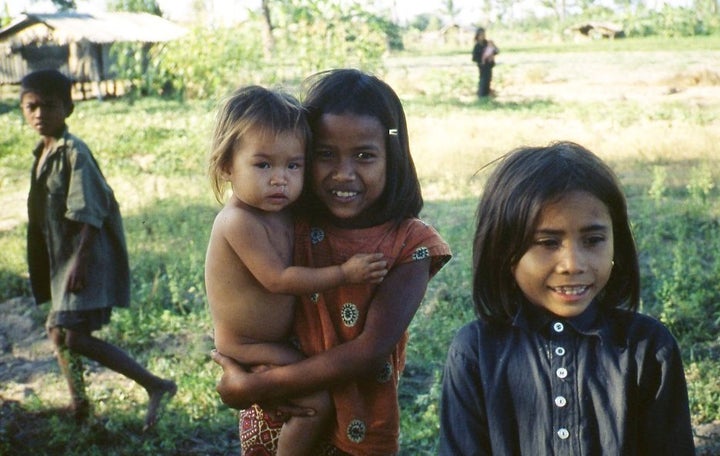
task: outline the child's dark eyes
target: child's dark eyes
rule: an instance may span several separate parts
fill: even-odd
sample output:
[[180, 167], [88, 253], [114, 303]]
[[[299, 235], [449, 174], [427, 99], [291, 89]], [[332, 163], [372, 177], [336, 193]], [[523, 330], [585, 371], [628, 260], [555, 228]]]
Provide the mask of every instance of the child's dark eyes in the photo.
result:
[[[534, 244], [542, 247], [549, 248], [557, 248], [561, 246], [562, 242], [560, 239], [550, 238], [539, 238], [534, 241]], [[606, 236], [602, 235], [593, 235], [584, 237], [582, 241], [584, 246], [589, 247], [594, 247], [603, 243], [606, 241]]]
[[53, 110], [57, 109], [61, 107], [61, 103], [51, 102], [45, 103], [27, 103], [22, 105], [23, 109], [28, 112], [33, 112], [40, 108], [47, 110]]
[[557, 247], [561, 244], [558, 240], [550, 238], [543, 238], [539, 239], [536, 239], [534, 244], [542, 247], [551, 248]]
[[606, 240], [606, 237], [601, 235], [595, 235], [591, 236], [588, 236], [584, 241], [585, 244], [590, 247], [595, 246], [602, 243]]
[[374, 154], [370, 152], [360, 152], [356, 154], [356, 158], [363, 161], [368, 160], [375, 158], [375, 154]]
[[[287, 165], [287, 168], [291, 170], [295, 170], [302, 169], [303, 164], [299, 162], [292, 162]], [[269, 169], [273, 166], [268, 162], [259, 162], [254, 165], [254, 166], [260, 169]]]

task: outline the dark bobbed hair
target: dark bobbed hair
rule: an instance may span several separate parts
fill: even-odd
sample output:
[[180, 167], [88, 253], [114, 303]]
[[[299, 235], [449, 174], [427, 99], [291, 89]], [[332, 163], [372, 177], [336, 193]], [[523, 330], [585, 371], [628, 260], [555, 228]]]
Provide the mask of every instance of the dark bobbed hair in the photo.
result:
[[556, 202], [571, 191], [587, 192], [605, 204], [611, 217], [614, 242], [614, 265], [608, 283], [596, 299], [602, 308], [624, 307], [635, 312], [639, 304], [640, 282], [637, 252], [628, 217], [626, 200], [615, 174], [601, 159], [584, 147], [570, 142], [555, 142], [546, 147], [525, 147], [513, 150], [503, 157], [488, 179], [477, 210], [477, 225], [473, 248], [473, 299], [478, 317], [494, 322], [509, 323], [516, 314], [525, 298], [516, 284], [512, 269], [532, 244], [540, 212], [546, 205]]
[[289, 132], [295, 133], [305, 146], [305, 157], [310, 143], [311, 132], [303, 107], [295, 97], [281, 90], [273, 90], [254, 85], [239, 88], [223, 101], [218, 109], [209, 157], [209, 165], [208, 169], [212, 187], [217, 200], [222, 202], [227, 182], [224, 175], [232, 163], [233, 153], [248, 132], [274, 137]]
[[[308, 78], [305, 82], [307, 88], [304, 103], [311, 128], [316, 136], [320, 118], [326, 114], [340, 115], [347, 114], [375, 117], [386, 132], [386, 183], [384, 191], [378, 200], [363, 216], [371, 218], [365, 221], [374, 224], [418, 216], [423, 206], [423, 202], [420, 185], [410, 151], [406, 118], [402, 104], [398, 96], [388, 84], [376, 77], [355, 69], [336, 69], [318, 73]], [[312, 179], [306, 178], [303, 199], [304, 204], [311, 215], [325, 215], [325, 209], [314, 194]], [[310, 176], [314, 158], [311, 147], [306, 176]]]
[[23, 77], [20, 86], [21, 86], [20, 99], [25, 93], [32, 92], [45, 97], [52, 96], [58, 97], [66, 107], [73, 107], [72, 94], [72, 80], [57, 70], [52, 69], [36, 70]]

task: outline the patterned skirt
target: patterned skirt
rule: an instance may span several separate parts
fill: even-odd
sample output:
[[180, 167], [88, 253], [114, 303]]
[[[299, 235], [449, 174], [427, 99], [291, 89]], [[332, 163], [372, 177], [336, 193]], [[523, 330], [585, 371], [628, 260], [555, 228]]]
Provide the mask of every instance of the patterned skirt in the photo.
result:
[[[252, 407], [240, 411], [239, 418], [239, 429], [241, 449], [241, 456], [275, 456], [278, 448], [278, 441], [284, 421], [275, 417], [268, 413], [263, 411], [259, 406], [253, 405]], [[324, 442], [320, 443], [317, 453], [318, 456], [352, 456], [336, 448], [325, 440]]]
[[239, 420], [239, 430], [242, 456], [275, 456], [278, 446], [278, 441], [283, 422], [284, 421], [276, 419], [269, 414], [264, 412], [259, 406], [253, 405], [252, 407], [240, 411]]

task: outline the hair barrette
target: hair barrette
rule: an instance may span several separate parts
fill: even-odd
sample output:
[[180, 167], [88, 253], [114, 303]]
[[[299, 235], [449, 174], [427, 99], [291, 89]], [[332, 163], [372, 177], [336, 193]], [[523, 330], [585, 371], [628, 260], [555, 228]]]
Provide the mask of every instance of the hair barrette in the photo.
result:
[[398, 134], [398, 129], [393, 128], [388, 130], [388, 134], [391, 136], [397, 136]]

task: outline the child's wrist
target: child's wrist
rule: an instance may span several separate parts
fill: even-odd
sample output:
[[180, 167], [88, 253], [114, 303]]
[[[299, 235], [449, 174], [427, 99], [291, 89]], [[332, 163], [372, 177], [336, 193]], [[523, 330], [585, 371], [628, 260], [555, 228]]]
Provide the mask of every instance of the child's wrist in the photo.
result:
[[342, 283], [347, 283], [348, 281], [348, 275], [346, 272], [344, 266], [346, 265], [342, 264], [344, 265], [338, 265], [337, 267], [339, 268], [340, 272], [340, 278]]

